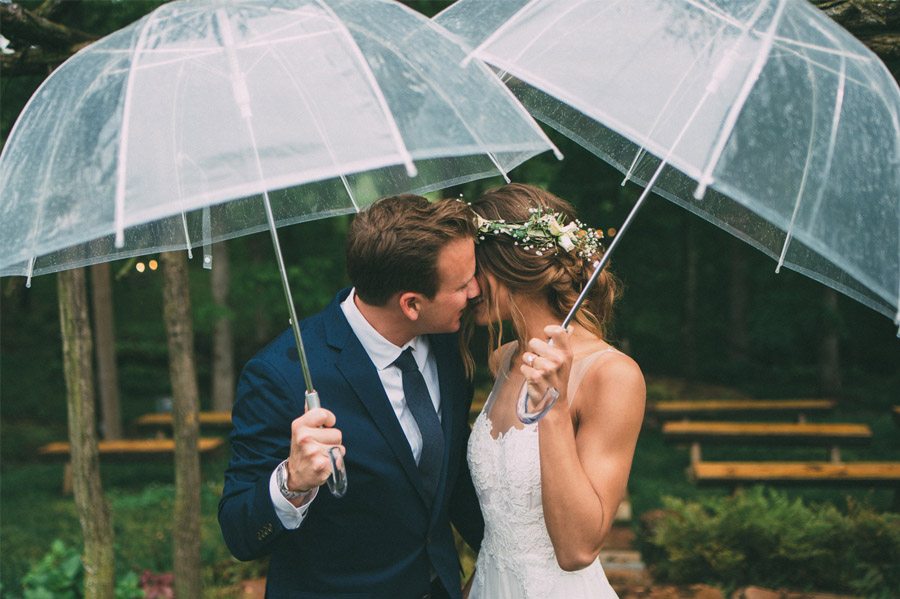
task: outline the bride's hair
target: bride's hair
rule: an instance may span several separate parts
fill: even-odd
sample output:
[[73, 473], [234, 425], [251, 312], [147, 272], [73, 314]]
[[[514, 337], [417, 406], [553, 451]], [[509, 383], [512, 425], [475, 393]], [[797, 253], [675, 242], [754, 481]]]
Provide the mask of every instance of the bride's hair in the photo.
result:
[[[527, 298], [546, 303], [561, 323], [574, 305], [577, 298], [593, 273], [595, 261], [600, 259], [601, 253], [589, 255], [582, 251], [568, 251], [559, 245], [551, 251], [541, 251], [508, 235], [489, 234], [479, 234], [475, 250], [482, 296], [491, 317], [489, 349], [499, 348], [502, 344], [502, 329], [497, 299], [492, 297], [484, 274], [488, 273], [509, 290], [509, 306], [516, 336], [521, 339], [525, 333], [524, 318], [515, 303], [515, 297]], [[560, 225], [564, 226], [576, 220], [575, 210], [568, 202], [540, 188], [523, 184], [509, 184], [487, 192], [471, 204], [472, 210], [482, 219], [507, 223], [525, 223], [538, 211], [544, 214], [554, 213], [562, 216]], [[619, 294], [619, 285], [616, 278], [605, 268], [575, 316], [575, 321], [602, 339], [612, 315], [613, 306]]]

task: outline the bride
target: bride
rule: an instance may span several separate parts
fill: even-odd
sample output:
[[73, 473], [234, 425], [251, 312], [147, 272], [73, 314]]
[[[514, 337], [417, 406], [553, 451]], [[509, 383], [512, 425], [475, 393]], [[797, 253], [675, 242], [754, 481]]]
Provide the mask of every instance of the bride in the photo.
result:
[[[616, 597], [597, 558], [626, 487], [644, 409], [645, 385], [638, 364], [605, 341], [602, 333], [616, 297], [616, 280], [604, 271], [567, 332], [559, 326], [574, 303], [602, 252], [598, 233], [574, 221], [574, 210], [568, 203], [536, 187], [512, 183], [489, 192], [472, 204], [479, 226], [476, 254], [483, 299], [474, 308], [475, 323], [489, 326], [495, 384], [473, 428], [468, 447], [468, 460], [485, 520], [485, 535], [470, 584], [470, 599]], [[524, 426], [516, 415], [516, 402], [525, 382], [535, 397], [558, 392], [558, 400], [542, 421]], [[502, 345], [502, 323], [510, 321], [517, 340]]]

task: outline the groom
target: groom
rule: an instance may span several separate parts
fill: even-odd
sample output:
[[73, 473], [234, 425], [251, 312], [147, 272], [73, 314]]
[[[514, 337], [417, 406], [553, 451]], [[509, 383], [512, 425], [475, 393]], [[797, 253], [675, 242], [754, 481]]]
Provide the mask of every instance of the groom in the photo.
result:
[[[466, 304], [480, 293], [475, 277], [474, 228], [467, 205], [453, 200], [431, 203], [419, 196], [404, 195], [382, 199], [355, 217], [348, 234], [347, 269], [353, 288], [342, 290], [326, 309], [300, 323], [313, 382], [323, 407], [304, 412], [305, 386], [292, 333], [288, 329], [248, 362], [241, 376], [233, 412], [232, 454], [219, 507], [219, 522], [228, 548], [241, 561], [270, 556], [267, 597], [460, 597], [459, 564], [450, 526], [451, 521], [469, 544], [477, 550], [483, 534], [483, 523], [466, 462], [467, 418], [472, 392], [458, 349], [457, 333]], [[331, 469], [326, 452], [335, 445], [344, 452], [349, 485], [345, 497], [336, 499], [323, 485]]]

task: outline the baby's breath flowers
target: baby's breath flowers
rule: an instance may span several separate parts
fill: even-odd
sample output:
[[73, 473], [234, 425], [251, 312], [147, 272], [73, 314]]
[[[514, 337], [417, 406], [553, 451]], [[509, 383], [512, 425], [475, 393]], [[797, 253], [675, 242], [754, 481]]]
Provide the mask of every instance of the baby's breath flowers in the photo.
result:
[[537, 256], [556, 251], [560, 248], [568, 252], [575, 252], [584, 259], [589, 260], [602, 253], [602, 245], [600, 241], [603, 237], [603, 232], [585, 226], [580, 221], [575, 220], [563, 225], [564, 217], [561, 213], [545, 212], [540, 208], [531, 208], [529, 220], [519, 223], [508, 223], [504, 220], [487, 220], [476, 214], [476, 225], [479, 233], [478, 240], [484, 240], [486, 235], [499, 236], [506, 236], [512, 239], [515, 245], [520, 246], [527, 251], [534, 251]]

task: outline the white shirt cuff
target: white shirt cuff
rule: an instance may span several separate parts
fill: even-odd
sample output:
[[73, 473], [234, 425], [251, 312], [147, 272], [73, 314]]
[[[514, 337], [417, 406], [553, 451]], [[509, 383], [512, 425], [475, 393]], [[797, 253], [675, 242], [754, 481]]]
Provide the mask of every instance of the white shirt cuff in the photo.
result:
[[282, 495], [277, 482], [275, 470], [270, 476], [269, 489], [275, 512], [285, 529], [292, 530], [299, 527], [304, 519], [311, 504], [317, 495], [318, 487], [311, 490], [300, 507], [296, 507]]

